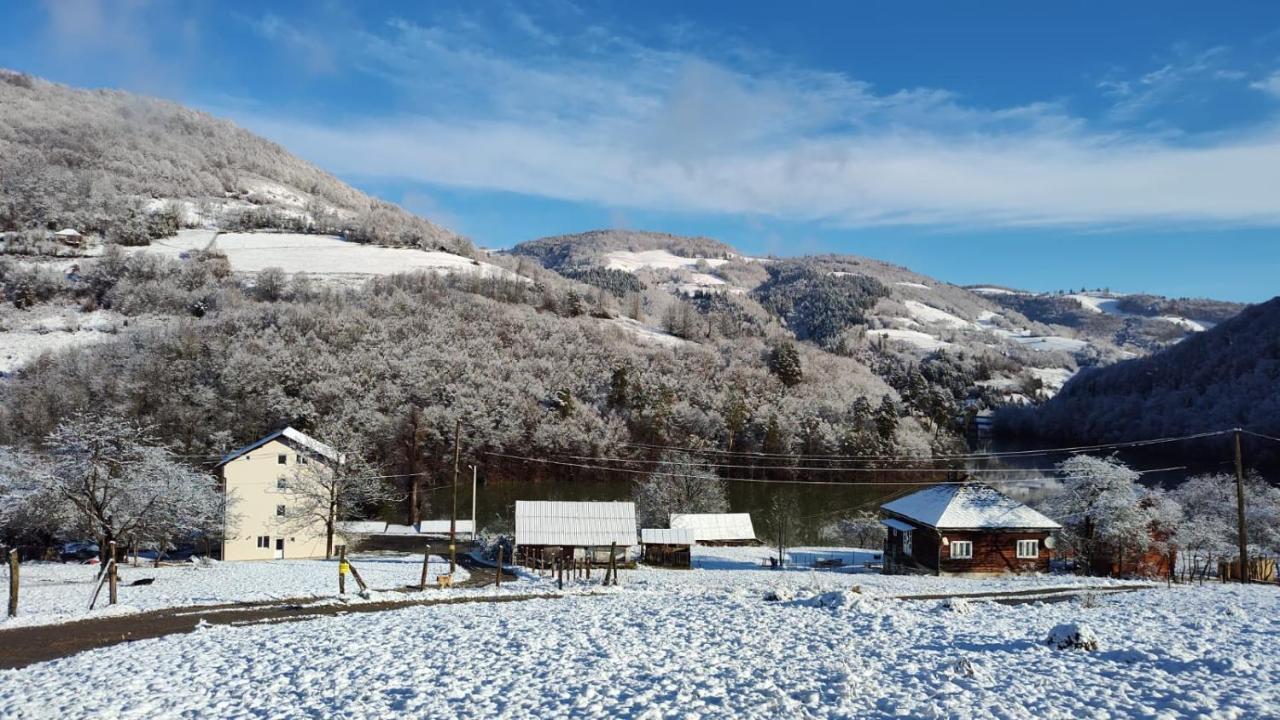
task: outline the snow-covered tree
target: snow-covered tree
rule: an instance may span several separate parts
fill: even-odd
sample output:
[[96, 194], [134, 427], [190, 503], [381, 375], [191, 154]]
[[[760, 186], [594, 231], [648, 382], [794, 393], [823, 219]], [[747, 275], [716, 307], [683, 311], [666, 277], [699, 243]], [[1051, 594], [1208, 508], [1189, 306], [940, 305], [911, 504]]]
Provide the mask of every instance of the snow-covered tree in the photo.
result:
[[[1219, 473], [1193, 476], [1169, 493], [1183, 509], [1174, 539], [1183, 558], [1184, 573], [1201, 578], [1216, 570], [1219, 561], [1235, 559], [1238, 555], [1238, 512], [1235, 475]], [[1245, 477], [1246, 531], [1251, 553], [1259, 554], [1280, 552], [1280, 491], [1258, 475], [1251, 473]]]
[[646, 527], [665, 527], [672, 513], [719, 513], [727, 511], [728, 505], [724, 483], [712, 470], [692, 456], [684, 453], [668, 453], [663, 459], [656, 472], [636, 481], [633, 488], [633, 499], [635, 503], [638, 523]]
[[[47, 467], [36, 464], [19, 484], [8, 482], [9, 491], [16, 487], [17, 507], [29, 514], [37, 507], [52, 520], [65, 523], [64, 532], [88, 534], [98, 540], [104, 555], [110, 542], [166, 540], [184, 532], [215, 532], [226, 509], [223, 495], [210, 477], [174, 460], [168, 451], [156, 445], [145, 428], [116, 416], [78, 413], [63, 422], [46, 437], [44, 445], [49, 459]], [[12, 470], [0, 472], [12, 478]]]
[[326, 541], [326, 558], [332, 557], [337, 521], [352, 517], [362, 509], [373, 504], [402, 498], [376, 468], [365, 460], [366, 449], [358, 433], [345, 426], [335, 423], [322, 433], [323, 440], [340, 453], [338, 459], [324, 461], [320, 459], [296, 466], [293, 476], [287, 480], [286, 523], [300, 529], [311, 527], [318, 521], [324, 525]]
[[1126, 554], [1148, 547], [1152, 540], [1152, 521], [1151, 503], [1142, 501], [1147, 492], [1136, 483], [1140, 475], [1115, 458], [1101, 458], [1085, 455], [1074, 455], [1058, 465], [1063, 484], [1061, 492], [1046, 499], [1043, 510], [1063, 525], [1060, 537], [1088, 568], [1099, 553], [1114, 550], [1122, 559]]
[[842, 541], [849, 543], [858, 548], [877, 550], [883, 547], [887, 531], [877, 514], [869, 511], [864, 511], [836, 521], [836, 533]]

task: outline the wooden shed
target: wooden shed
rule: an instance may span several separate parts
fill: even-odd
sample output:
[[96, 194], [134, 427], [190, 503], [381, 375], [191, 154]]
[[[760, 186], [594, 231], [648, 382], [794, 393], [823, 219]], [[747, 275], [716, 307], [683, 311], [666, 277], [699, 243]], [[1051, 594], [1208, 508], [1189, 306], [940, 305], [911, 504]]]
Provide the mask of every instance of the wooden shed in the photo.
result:
[[649, 565], [686, 568], [691, 567], [691, 548], [695, 541], [693, 531], [688, 529], [662, 529], [646, 528], [641, 530], [641, 539], [644, 562]]
[[671, 514], [669, 526], [673, 529], [687, 529], [693, 532], [695, 542], [699, 544], [727, 546], [734, 545], [758, 545], [750, 513], [699, 513], [697, 514]]
[[517, 501], [515, 506], [516, 562], [529, 567], [546, 562], [558, 556], [566, 560], [587, 559], [596, 564], [607, 564], [612, 547], [618, 560], [625, 561], [629, 547], [636, 543], [637, 535], [634, 502], [618, 502]]
[[881, 505], [883, 523], [888, 528], [884, 556], [884, 572], [889, 573], [929, 572], [936, 574], [1000, 574], [1008, 572], [1043, 572], [1049, 569], [1053, 533], [1060, 525], [1037, 511], [985, 484], [969, 482], [933, 486]]

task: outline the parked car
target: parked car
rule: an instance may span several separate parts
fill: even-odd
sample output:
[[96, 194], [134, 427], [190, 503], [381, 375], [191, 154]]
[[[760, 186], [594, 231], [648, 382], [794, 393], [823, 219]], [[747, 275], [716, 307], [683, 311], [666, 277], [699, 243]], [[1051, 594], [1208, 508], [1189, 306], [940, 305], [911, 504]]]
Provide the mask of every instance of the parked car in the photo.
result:
[[83, 541], [65, 543], [59, 556], [62, 562], [82, 562], [99, 558], [100, 554], [100, 549], [98, 544], [94, 542]]

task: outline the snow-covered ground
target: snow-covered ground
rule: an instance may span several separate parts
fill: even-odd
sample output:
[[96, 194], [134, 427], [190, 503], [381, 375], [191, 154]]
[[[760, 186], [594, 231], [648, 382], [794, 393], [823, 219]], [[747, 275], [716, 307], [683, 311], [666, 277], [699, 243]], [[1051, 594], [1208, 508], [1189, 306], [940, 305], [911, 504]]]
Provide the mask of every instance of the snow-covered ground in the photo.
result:
[[928, 285], [922, 283], [907, 281], [898, 281], [894, 283], [900, 286], [917, 288], [918, 289], [931, 289]]
[[[745, 567], [762, 549], [698, 551], [707, 564], [702, 570], [623, 570], [620, 587], [569, 592], [561, 599], [416, 607], [390, 612], [326, 617], [294, 623], [207, 627], [190, 634], [124, 644], [0, 674], [0, 716], [74, 718], [273, 717], [435, 717], [959, 718], [1194, 717], [1255, 718], [1280, 716], [1280, 595], [1272, 587], [1217, 585], [1162, 588], [1095, 597], [1095, 601], [1007, 606], [986, 602], [908, 601], [887, 597], [878, 575], [770, 571]], [[1051, 649], [1044, 641], [1054, 627], [1078, 622], [1100, 639], [1097, 651]], [[893, 582], [937, 589], [973, 589], [1013, 581], [884, 577]], [[1071, 582], [1071, 578], [1031, 579], [1027, 582]], [[766, 587], [782, 600], [765, 600]]]
[[607, 253], [603, 257], [606, 268], [634, 272], [642, 268], [669, 269], [692, 268], [700, 262], [705, 262], [708, 267], [717, 267], [726, 263], [728, 259], [718, 258], [702, 258], [678, 256], [665, 250], [649, 250], [640, 252], [626, 251], [615, 251]]
[[1213, 323], [1206, 321], [1200, 321], [1175, 315], [1151, 316], [1141, 316], [1128, 313], [1119, 308], [1119, 296], [1080, 293], [1067, 296], [1080, 303], [1082, 307], [1095, 313], [1114, 315], [1120, 317], [1149, 317], [1175, 324], [1190, 332], [1201, 332], [1212, 327]]
[[485, 277], [497, 276], [511, 279], [519, 277], [498, 266], [446, 252], [376, 246], [347, 242], [335, 236], [282, 233], [220, 233], [214, 239], [214, 232], [205, 230], [183, 230], [173, 237], [155, 241], [143, 250], [177, 257], [194, 250], [202, 250], [210, 245], [225, 253], [234, 271], [251, 273], [278, 266], [288, 272], [301, 272], [321, 276], [354, 276], [385, 275], [420, 270], [442, 272], [478, 273]]
[[604, 322], [619, 328], [643, 342], [670, 347], [678, 347], [688, 344], [688, 341], [670, 334], [656, 327], [644, 324], [631, 318], [623, 317], [616, 317]]
[[890, 340], [906, 343], [921, 349], [931, 351], [951, 346], [951, 344], [932, 335], [920, 331], [905, 329], [891, 329], [875, 329], [866, 331], [868, 335], [885, 337]]
[[0, 376], [11, 373], [38, 357], [42, 353], [111, 339], [122, 325], [123, 317], [116, 313], [101, 310], [85, 313], [74, 307], [39, 306], [31, 310], [21, 311], [8, 307], [0, 309]]
[[926, 324], [937, 324], [955, 328], [972, 328], [973, 324], [955, 315], [914, 300], [906, 300], [904, 303], [913, 319]]
[[[337, 562], [320, 560], [288, 560], [169, 565], [154, 568], [144, 559], [138, 567], [122, 564], [119, 569], [119, 604], [107, 606], [105, 587], [93, 612], [87, 610], [97, 582], [98, 565], [47, 563], [24, 563], [21, 567], [20, 612], [18, 618], [0, 618], [0, 632], [7, 627], [44, 624], [116, 614], [127, 614], [170, 607], [299, 598], [335, 598], [337, 594]], [[423, 555], [408, 554], [353, 555], [352, 562], [373, 591], [394, 590], [419, 583]], [[433, 556], [428, 577], [448, 572], [448, 560]], [[151, 585], [130, 586], [133, 581], [152, 577]], [[7, 570], [0, 573], [7, 588]], [[469, 577], [464, 568], [458, 578]], [[349, 589], [355, 587], [354, 580], [348, 579]]]

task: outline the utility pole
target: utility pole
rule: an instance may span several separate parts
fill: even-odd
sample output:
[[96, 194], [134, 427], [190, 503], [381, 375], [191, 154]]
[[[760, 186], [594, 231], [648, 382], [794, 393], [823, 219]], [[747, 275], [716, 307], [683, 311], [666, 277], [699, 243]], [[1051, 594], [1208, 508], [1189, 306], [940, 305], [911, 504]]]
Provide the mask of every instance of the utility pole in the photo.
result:
[[1250, 582], [1247, 549], [1246, 519], [1244, 489], [1244, 477], [1241, 444], [1242, 429], [1236, 428], [1234, 432], [1234, 441], [1237, 497], [1239, 558], [1240, 568], [1240, 581], [1246, 583]]
[[477, 483], [478, 467], [475, 465], [471, 465], [473, 477], [471, 498], [472, 502], [471, 513], [472, 524], [471, 539], [474, 543], [478, 529], [476, 516], [477, 496], [476, 492], [477, 488]]
[[456, 421], [455, 434], [455, 454], [452, 495], [452, 505], [450, 529], [450, 575], [452, 576], [456, 568], [456, 536], [457, 514], [457, 488], [459, 480], [460, 450], [460, 428], [461, 422], [460, 418]]

